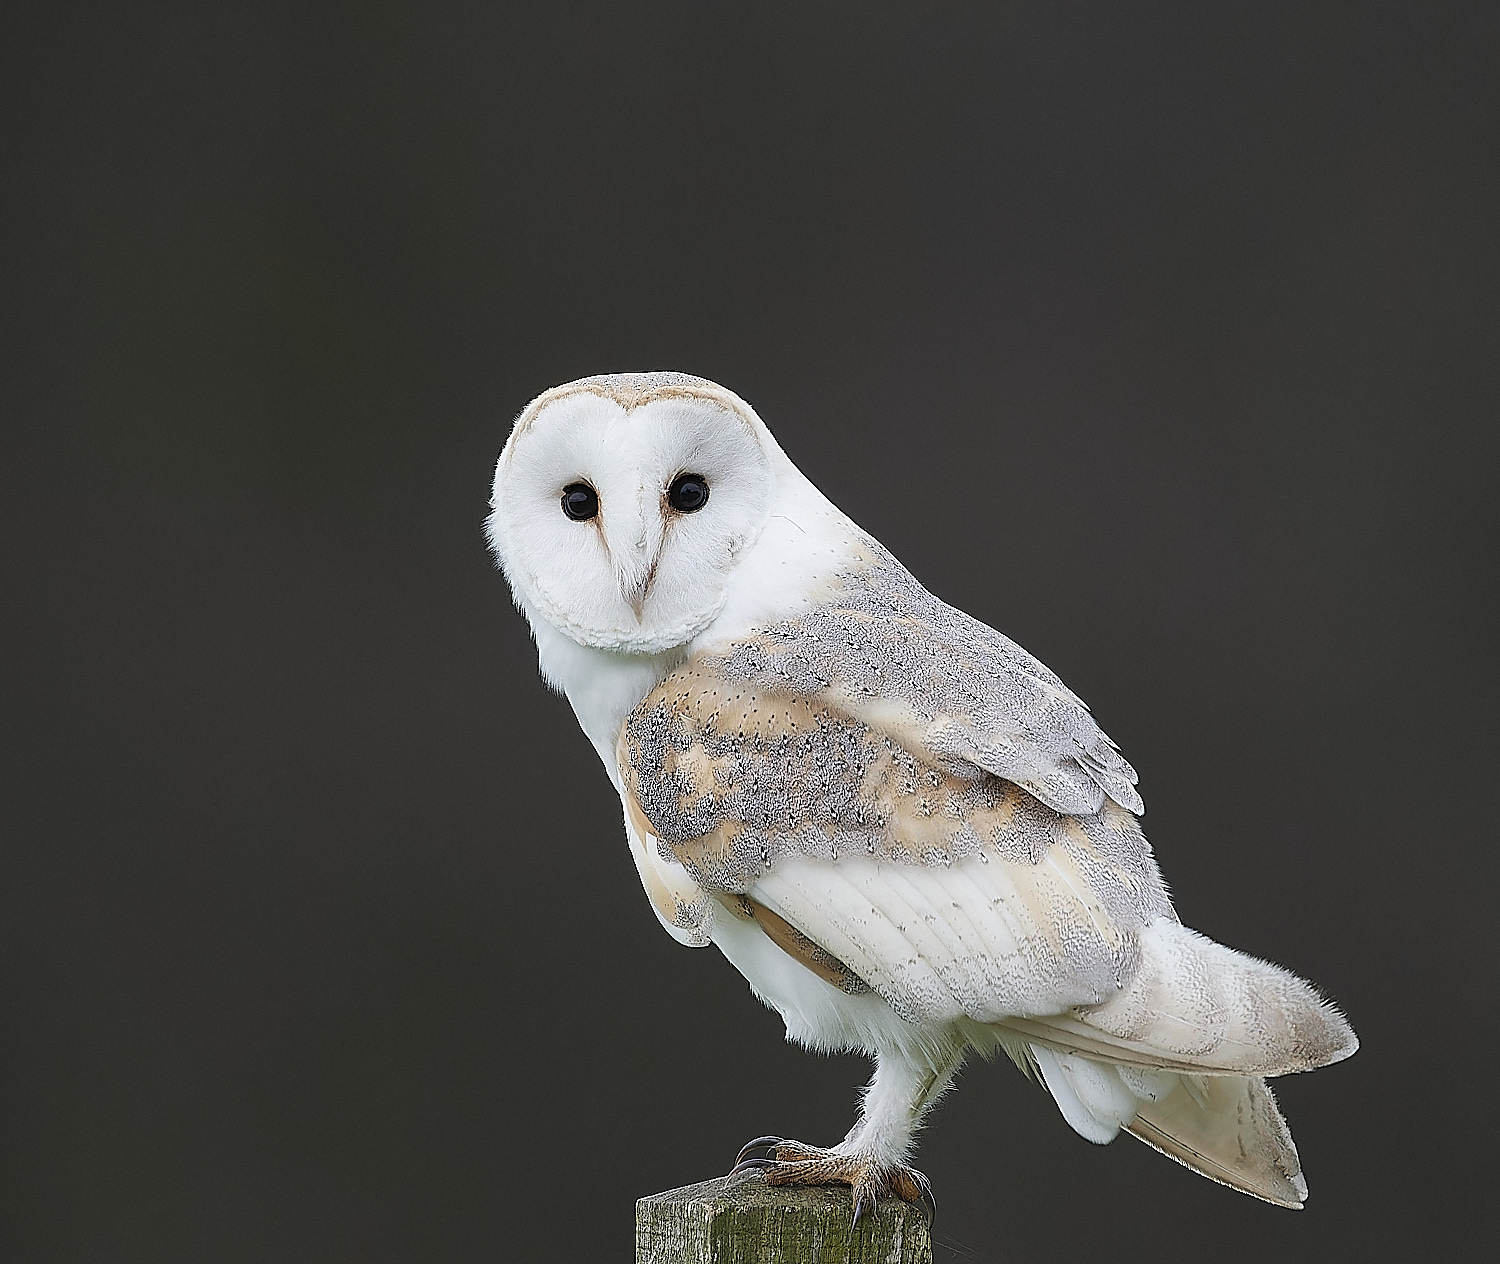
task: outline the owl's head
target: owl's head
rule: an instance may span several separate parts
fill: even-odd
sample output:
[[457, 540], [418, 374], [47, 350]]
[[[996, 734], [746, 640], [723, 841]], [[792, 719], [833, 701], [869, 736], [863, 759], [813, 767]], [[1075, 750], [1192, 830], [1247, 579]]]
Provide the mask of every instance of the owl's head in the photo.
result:
[[672, 372], [587, 378], [546, 391], [520, 415], [497, 464], [487, 535], [518, 601], [531, 619], [540, 617], [579, 644], [626, 653], [657, 654], [685, 644], [709, 625], [723, 608], [727, 580], [744, 551], [753, 544], [770, 516], [777, 472], [789, 463], [751, 408], [731, 392], [702, 379]]

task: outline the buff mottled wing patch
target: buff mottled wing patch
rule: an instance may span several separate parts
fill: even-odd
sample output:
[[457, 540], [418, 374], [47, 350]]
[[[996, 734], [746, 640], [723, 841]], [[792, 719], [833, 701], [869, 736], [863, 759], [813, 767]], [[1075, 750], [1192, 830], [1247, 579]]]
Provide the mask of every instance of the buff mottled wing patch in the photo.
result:
[[722, 657], [691, 661], [667, 677], [629, 716], [621, 732], [619, 758], [628, 789], [661, 845], [709, 891], [742, 894], [782, 856], [801, 855], [830, 860], [854, 855], [916, 866], [947, 865], [983, 851], [999, 859], [1034, 865], [1054, 846], [1072, 850], [1086, 878], [1100, 889], [1125, 891], [1117, 912], [1153, 916], [1168, 908], [1150, 850], [1130, 815], [1112, 806], [1085, 818], [1058, 813], [1012, 783], [970, 765], [946, 766], [930, 753], [915, 753], [894, 733], [868, 723], [821, 698], [762, 691], [725, 674]]
[[968, 765], [957, 771], [823, 700], [749, 689], [720, 670], [721, 659], [704, 659], [673, 672], [629, 716], [620, 736], [619, 759], [628, 797], [645, 818], [660, 850], [729, 908], [746, 895], [909, 1017], [968, 1017], [987, 1022], [1012, 1013], [1046, 1014], [1070, 1006], [1098, 1004], [1124, 986], [1136, 968], [1135, 930], [1171, 911], [1153, 860], [1133, 816], [1112, 803], [1088, 818], [1058, 813], [1011, 783]]

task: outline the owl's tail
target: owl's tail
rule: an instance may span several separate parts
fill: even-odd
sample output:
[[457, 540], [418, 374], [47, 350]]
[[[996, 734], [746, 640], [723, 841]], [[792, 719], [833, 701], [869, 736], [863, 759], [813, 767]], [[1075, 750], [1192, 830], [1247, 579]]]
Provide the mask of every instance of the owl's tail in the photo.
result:
[[1308, 1195], [1297, 1151], [1265, 1079], [1258, 1076], [1204, 1075], [1153, 1070], [1108, 1063], [1034, 1044], [1030, 1047], [1037, 1068], [1068, 1123], [1086, 1139], [1102, 1144], [1112, 1140], [1123, 1129], [1177, 1161], [1211, 1179], [1267, 1201], [1299, 1209]]

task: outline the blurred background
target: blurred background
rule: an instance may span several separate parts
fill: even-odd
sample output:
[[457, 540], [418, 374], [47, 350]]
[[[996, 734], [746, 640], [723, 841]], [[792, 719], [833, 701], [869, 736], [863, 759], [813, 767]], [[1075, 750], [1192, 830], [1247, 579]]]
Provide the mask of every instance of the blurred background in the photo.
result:
[[1129, 1140], [1093, 1148], [1009, 1065], [973, 1065], [931, 1123], [918, 1158], [939, 1192], [939, 1261], [1494, 1259], [1495, 773], [1500, 227], [1494, 4], [601, 3], [8, 4], [4, 10], [0, 524], [0, 1256], [20, 1262], [628, 1260], [634, 1198], [725, 1171], [742, 1141], [766, 1131], [831, 1142], [849, 1126], [866, 1064], [797, 1051], [717, 952], [680, 949], [655, 924], [622, 841], [618, 804], [563, 700], [551, 696], [481, 535], [493, 463], [515, 413], [546, 386], [602, 370], [679, 369], [719, 380], [753, 402], [801, 469], [943, 597], [1009, 633], [1064, 676], [1141, 772], [1148, 833], [1189, 924], [1308, 975], [1345, 1006], [1365, 1044], [1353, 1062], [1278, 1084], [1312, 1187], [1298, 1215], [1217, 1188]]

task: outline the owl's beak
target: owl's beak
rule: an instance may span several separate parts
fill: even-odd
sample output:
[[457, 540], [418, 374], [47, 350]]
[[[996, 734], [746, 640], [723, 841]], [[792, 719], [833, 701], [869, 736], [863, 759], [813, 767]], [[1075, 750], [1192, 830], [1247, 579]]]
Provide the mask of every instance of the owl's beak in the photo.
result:
[[656, 576], [663, 541], [659, 520], [654, 522], [644, 492], [639, 497], [636, 515], [624, 540], [619, 540], [611, 550], [621, 595], [630, 607], [639, 623], [643, 617], [644, 605]]
[[657, 555], [652, 555], [647, 566], [642, 570], [634, 570], [628, 575], [620, 575], [622, 595], [630, 606], [638, 622], [642, 619], [645, 600], [656, 575]]

